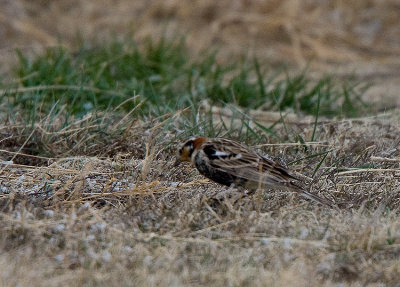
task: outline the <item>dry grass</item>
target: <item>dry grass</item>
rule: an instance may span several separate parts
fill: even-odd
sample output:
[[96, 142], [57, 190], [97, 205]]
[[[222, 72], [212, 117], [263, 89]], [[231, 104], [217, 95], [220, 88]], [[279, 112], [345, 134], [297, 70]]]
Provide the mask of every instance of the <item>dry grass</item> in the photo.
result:
[[157, 0], [149, 1], [120, 1], [112, 4], [108, 1], [30, 1], [21, 0], [6, 3], [0, 19], [6, 26], [0, 31], [15, 41], [11, 43], [56, 45], [58, 35], [62, 35], [65, 42], [70, 43], [75, 39], [77, 30], [86, 38], [107, 38], [112, 32], [121, 34], [136, 30], [137, 37], [158, 36], [165, 31], [166, 24], [175, 34], [176, 30], [186, 34], [193, 48], [198, 50], [217, 43], [227, 47], [228, 53], [236, 51], [240, 54], [246, 49], [267, 52], [279, 59], [288, 58], [304, 63], [311, 56], [327, 61], [355, 60], [378, 53], [382, 56], [390, 57], [398, 54], [398, 1], [392, 0], [383, 2], [375, 0], [364, 1], [360, 0], [350, 2], [339, 0], [324, 2], [314, 0], [300, 1], [287, 0], [283, 1], [224, 1], [163, 1]]
[[[329, 209], [316, 205], [291, 194], [269, 191], [263, 195], [246, 198], [233, 206], [227, 202], [215, 206], [206, 198], [226, 188], [209, 182], [188, 166], [173, 167], [173, 149], [164, 146], [174, 134], [161, 129], [162, 125], [124, 122], [105, 118], [110, 130], [116, 122], [124, 128], [125, 140], [114, 142], [115, 153], [95, 145], [85, 152], [89, 154], [103, 151], [102, 156], [75, 156], [50, 158], [23, 154], [28, 135], [31, 140], [40, 138], [55, 149], [81, 152], [79, 139], [92, 125], [88, 118], [83, 125], [76, 122], [63, 131], [67, 136], [70, 147], [59, 147], [60, 143], [51, 138], [54, 131], [59, 129], [56, 122], [46, 126], [42, 122], [24, 138], [14, 136], [23, 133], [19, 125], [2, 126], [2, 150], [0, 216], [1, 232], [1, 284], [9, 286], [72, 286], [123, 286], [127, 285], [196, 286], [288, 286], [332, 286], [340, 283], [358, 285], [373, 284], [393, 285], [398, 284], [400, 241], [398, 214], [400, 209], [399, 182], [400, 171], [398, 159], [399, 118], [394, 113], [365, 119], [334, 121], [325, 121], [317, 128], [318, 142], [303, 145], [283, 144], [263, 145], [259, 148], [273, 156], [283, 157], [287, 162], [329, 150], [314, 178], [313, 190], [335, 201], [339, 208]], [[292, 168], [310, 177], [322, 157], [313, 157], [295, 163]], [[299, 132], [303, 138], [309, 138], [313, 130], [313, 124], [299, 123], [285, 126], [293, 133]], [[176, 114], [175, 120], [178, 125], [181, 117]], [[376, 167], [362, 168], [374, 162]]]
[[[268, 142], [255, 148], [292, 164], [292, 169], [315, 179], [313, 190], [337, 203], [338, 208], [330, 209], [313, 204], [294, 195], [272, 191], [243, 200], [233, 206], [226, 202], [215, 206], [206, 198], [225, 188], [209, 182], [188, 166], [173, 167], [173, 147], [165, 144], [177, 142], [178, 129], [151, 129], [164, 119], [130, 121], [125, 116], [103, 115], [103, 121], [91, 114], [82, 120], [69, 120], [70, 124], [64, 127], [62, 117], [43, 119], [28, 126], [23, 122], [3, 121], [0, 126], [0, 286], [322, 286], [395, 286], [399, 284], [400, 228], [398, 217], [400, 207], [399, 158], [400, 120], [396, 111], [374, 117], [339, 121], [322, 119], [316, 130], [316, 140], [301, 145], [293, 142], [281, 145], [265, 134]], [[95, 40], [100, 42], [112, 35], [125, 36], [133, 31], [139, 42], [149, 36], [158, 39], [161, 34], [174, 37], [180, 33], [186, 35], [190, 50], [194, 55], [205, 48], [221, 47], [220, 61], [244, 53], [261, 56], [276, 64], [285, 63], [302, 68], [312, 58], [309, 77], [328, 71], [347, 77], [354, 76], [377, 84], [363, 99], [377, 103], [377, 109], [399, 105], [399, 5], [397, 0], [311, 1], [176, 1], [97, 1], [37, 1], [15, 0], [1, 2], [0, 27], [1, 70], [8, 70], [14, 58], [14, 48], [32, 52], [54, 44], [75, 45], [77, 30], [85, 41]], [[310, 139], [313, 132], [313, 119], [288, 116], [286, 126], [277, 129], [283, 139], [299, 134], [304, 139]], [[259, 122], [269, 124], [274, 115], [250, 110], [249, 114]], [[214, 109], [215, 123], [226, 118], [225, 110]], [[179, 127], [180, 115], [173, 121]]]

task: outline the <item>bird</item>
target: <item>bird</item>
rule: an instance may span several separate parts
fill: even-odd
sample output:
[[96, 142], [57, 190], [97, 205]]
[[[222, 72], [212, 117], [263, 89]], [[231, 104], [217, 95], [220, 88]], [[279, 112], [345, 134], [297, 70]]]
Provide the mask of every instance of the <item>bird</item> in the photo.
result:
[[188, 138], [178, 149], [176, 165], [182, 162], [191, 162], [194, 167], [196, 167], [199, 173], [217, 183], [230, 187], [235, 187], [251, 191], [268, 188], [286, 190], [298, 193], [304, 197], [323, 205], [332, 206], [332, 203], [327, 200], [307, 191], [306, 185], [302, 179], [287, 168], [268, 157], [259, 153], [236, 141], [224, 138], [210, 138], [199, 136]]

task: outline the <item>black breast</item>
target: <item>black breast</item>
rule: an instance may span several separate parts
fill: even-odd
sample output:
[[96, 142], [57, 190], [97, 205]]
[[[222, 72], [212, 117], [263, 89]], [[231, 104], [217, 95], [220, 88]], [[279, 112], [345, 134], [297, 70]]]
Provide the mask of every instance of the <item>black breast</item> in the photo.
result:
[[195, 157], [195, 165], [201, 174], [210, 179], [216, 182], [227, 186], [232, 186], [230, 185], [235, 184], [238, 182], [238, 178], [235, 176], [226, 172], [220, 170], [219, 171], [217, 167], [212, 167], [212, 158], [209, 158], [210, 162], [206, 162], [206, 160], [204, 160], [199, 156], [199, 152]]

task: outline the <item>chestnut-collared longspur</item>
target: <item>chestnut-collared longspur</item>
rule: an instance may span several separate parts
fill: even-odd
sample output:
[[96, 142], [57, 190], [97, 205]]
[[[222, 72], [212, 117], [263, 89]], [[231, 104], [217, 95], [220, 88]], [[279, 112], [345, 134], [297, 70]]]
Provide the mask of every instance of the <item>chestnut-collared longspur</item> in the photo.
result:
[[321, 204], [332, 206], [329, 201], [307, 191], [302, 180], [296, 176], [283, 166], [275, 162], [266, 156], [260, 154], [235, 141], [223, 138], [192, 137], [185, 142], [178, 150], [178, 162], [183, 161], [190, 161], [198, 170], [204, 176], [218, 183], [228, 186], [233, 186], [252, 191], [262, 188], [284, 189], [296, 192], [307, 198], [315, 201]]

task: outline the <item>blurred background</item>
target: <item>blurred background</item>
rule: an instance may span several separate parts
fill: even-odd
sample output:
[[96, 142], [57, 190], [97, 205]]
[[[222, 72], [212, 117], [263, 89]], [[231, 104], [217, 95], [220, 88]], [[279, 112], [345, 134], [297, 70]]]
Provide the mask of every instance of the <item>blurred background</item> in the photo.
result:
[[140, 41], [148, 37], [152, 38], [185, 36], [190, 53], [197, 54], [206, 49], [219, 48], [219, 61], [234, 57], [255, 55], [274, 65], [284, 64], [293, 69], [303, 69], [309, 64], [310, 76], [328, 72], [342, 78], [351, 76], [374, 85], [365, 96], [367, 101], [378, 103], [382, 109], [399, 106], [400, 74], [400, 2], [396, 0], [355, 0], [351, 1], [339, 0], [308, 0], [304, 1], [292, 0], [222, 0], [218, 1], [206, 0], [199, 1], [163, 0], [130, 1], [126, 0], [0, 0], [0, 59], [2, 72], [7, 71], [8, 63], [14, 61], [16, 47], [24, 52], [39, 51], [43, 48], [60, 44], [73, 47], [79, 39], [85, 41], [96, 41], [131, 36]]

